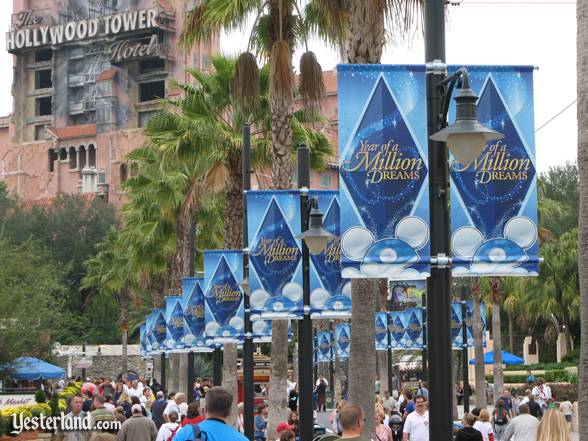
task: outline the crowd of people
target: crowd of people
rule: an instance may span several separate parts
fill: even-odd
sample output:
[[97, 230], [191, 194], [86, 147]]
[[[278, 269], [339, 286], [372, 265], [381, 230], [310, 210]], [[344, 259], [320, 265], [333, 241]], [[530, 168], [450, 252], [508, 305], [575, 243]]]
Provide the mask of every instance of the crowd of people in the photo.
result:
[[[244, 440], [244, 403], [237, 404], [237, 416], [229, 414], [233, 398], [224, 388], [212, 387], [209, 380], [197, 379], [194, 383], [191, 403], [183, 392], [171, 393], [165, 396], [161, 386], [155, 379], [148, 381], [132, 376], [126, 380], [113, 381], [105, 377], [83, 383], [80, 394], [69, 399], [66, 418], [79, 419], [89, 417], [95, 428], [97, 423], [113, 423], [110, 430], [87, 432], [70, 431], [56, 434], [56, 441], [112, 441], [113, 438], [103, 438], [109, 433], [120, 441], [182, 441], [198, 439], [196, 431], [205, 431], [208, 440]], [[455, 434], [455, 441], [510, 441], [513, 437], [517, 441], [569, 441], [569, 429], [573, 414], [573, 406], [569, 400], [557, 401], [548, 384], [541, 378], [532, 378], [533, 382], [523, 393], [505, 388], [497, 398], [492, 410], [476, 408], [466, 414]], [[385, 391], [375, 399], [375, 441], [429, 441], [428, 389], [425, 382], [420, 381], [415, 389], [401, 391], [397, 397]], [[333, 434], [352, 441], [368, 441], [360, 436], [366, 422], [361, 407], [342, 399], [331, 413], [329, 419]], [[287, 387], [289, 413], [287, 420], [277, 424], [278, 441], [294, 441], [299, 439], [298, 385], [290, 378]], [[254, 420], [254, 441], [275, 441], [267, 437], [269, 410], [265, 404], [258, 406]], [[314, 413], [325, 409], [324, 393], [328, 383], [321, 374], [316, 382], [315, 394], [319, 395]], [[61, 380], [56, 386], [58, 391], [66, 386]], [[44, 389], [52, 386], [43, 384]]]

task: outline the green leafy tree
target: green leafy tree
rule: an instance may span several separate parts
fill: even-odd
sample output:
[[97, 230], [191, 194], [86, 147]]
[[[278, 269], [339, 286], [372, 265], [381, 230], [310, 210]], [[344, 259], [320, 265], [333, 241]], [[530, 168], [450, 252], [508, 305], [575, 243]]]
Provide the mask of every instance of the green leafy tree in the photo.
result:
[[65, 307], [66, 294], [68, 289], [63, 272], [55, 268], [50, 259], [50, 255], [40, 244], [29, 241], [16, 246], [4, 238], [0, 238], [0, 311], [0, 378], [4, 378], [10, 371], [10, 362], [19, 356], [28, 355], [46, 359], [51, 357], [51, 344], [67, 332], [71, 317]]

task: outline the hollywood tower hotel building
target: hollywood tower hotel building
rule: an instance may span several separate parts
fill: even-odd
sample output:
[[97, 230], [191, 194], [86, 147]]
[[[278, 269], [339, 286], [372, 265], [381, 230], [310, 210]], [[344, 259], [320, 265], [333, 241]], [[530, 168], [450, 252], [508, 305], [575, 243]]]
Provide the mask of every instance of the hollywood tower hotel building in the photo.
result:
[[133, 170], [124, 162], [126, 154], [143, 143], [142, 128], [159, 107], [158, 97], [172, 97], [177, 91], [171, 90], [166, 80], [172, 78], [182, 82], [190, 81], [185, 73], [186, 66], [208, 67], [211, 54], [218, 53], [219, 39], [216, 34], [207, 42], [188, 50], [182, 49], [179, 39], [184, 18], [198, 0], [13, 0], [13, 14], [10, 28], [6, 36], [6, 48], [14, 57], [13, 114], [0, 119], [0, 178], [6, 182], [10, 191], [26, 202], [41, 202], [61, 192], [102, 195], [118, 206], [123, 202], [124, 195], [121, 184]]

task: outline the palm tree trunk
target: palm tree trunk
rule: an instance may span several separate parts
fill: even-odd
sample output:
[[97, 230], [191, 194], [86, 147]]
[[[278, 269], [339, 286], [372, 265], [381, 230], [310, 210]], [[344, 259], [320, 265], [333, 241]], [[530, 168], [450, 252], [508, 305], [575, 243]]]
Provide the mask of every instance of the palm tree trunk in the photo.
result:
[[501, 393], [504, 387], [504, 383], [502, 363], [501, 321], [500, 312], [501, 290], [501, 282], [499, 278], [494, 278], [490, 280], [491, 287], [492, 315], [492, 328], [493, 342], [494, 364], [494, 402]]
[[354, 1], [348, 2], [349, 6], [349, 23], [348, 36], [346, 48], [347, 52], [347, 62], [355, 64], [379, 64], [381, 59], [385, 39], [384, 24], [384, 14], [382, 10], [382, 2], [378, 0], [365, 0], [361, 1]]
[[272, 323], [272, 340], [271, 363], [268, 428], [267, 427], [266, 439], [272, 440], [278, 437], [275, 431], [276, 426], [282, 421], [287, 420], [288, 413], [287, 400], [288, 351], [288, 320], [274, 320]]
[[509, 337], [509, 351], [514, 354], [514, 344], [513, 325], [513, 319], [512, 314], [509, 313], [508, 316]]
[[580, 352], [578, 397], [579, 401], [579, 441], [588, 441], [588, 0], [577, 0], [577, 90], [578, 102], [577, 106], [578, 124], [578, 163], [580, 188], [579, 233], [578, 247], [579, 255], [578, 259], [579, 269], [581, 335]]
[[[242, 193], [243, 195], [241, 160], [241, 156], [235, 153], [228, 161], [228, 165], [231, 172], [231, 179], [225, 192], [225, 203], [223, 208], [224, 214], [224, 241], [223, 245], [225, 249], [242, 249], [243, 204]], [[237, 397], [238, 392], [237, 375], [237, 366], [238, 350], [236, 344], [225, 344], [223, 351], [223, 367], [222, 384], [233, 396], [231, 425], [237, 428], [237, 422], [234, 416], [237, 415], [237, 406], [238, 402]]]
[[485, 371], [483, 345], [483, 326], [481, 314], [481, 293], [480, 278], [474, 278], [471, 282], [471, 288], [473, 299], [473, 331], [474, 337], [475, 371], [476, 407], [481, 409], [485, 408], [487, 403], [486, 396]]
[[[379, 291], [379, 281], [375, 279], [352, 279], [352, 296], [353, 300], [351, 321], [353, 329], [350, 345], [349, 367], [348, 372], [353, 374], [348, 383], [349, 397], [352, 402], [363, 406], [367, 423], [364, 429], [364, 437], [373, 438], [375, 433], [374, 418], [374, 386], [376, 374], [376, 363], [374, 338], [375, 330], [376, 295]], [[367, 63], [374, 64], [380, 63], [384, 42], [384, 14], [382, 10], [382, 2], [374, 0], [348, 2], [349, 6], [349, 26], [346, 45], [348, 63], [357, 64]]]
[[352, 290], [354, 300], [352, 304], [352, 332], [350, 344], [349, 371], [352, 375], [349, 381], [349, 398], [351, 402], [363, 406], [366, 422], [363, 435], [369, 439], [374, 437], [375, 432], [374, 417], [374, 387], [376, 375], [376, 359], [374, 338], [375, 330], [376, 297], [379, 287], [379, 279], [352, 279]]
[[120, 321], [121, 335], [122, 357], [122, 377], [126, 382], [128, 370], [128, 330], [129, 308], [130, 298], [129, 294], [126, 290], [122, 292], [120, 303]]

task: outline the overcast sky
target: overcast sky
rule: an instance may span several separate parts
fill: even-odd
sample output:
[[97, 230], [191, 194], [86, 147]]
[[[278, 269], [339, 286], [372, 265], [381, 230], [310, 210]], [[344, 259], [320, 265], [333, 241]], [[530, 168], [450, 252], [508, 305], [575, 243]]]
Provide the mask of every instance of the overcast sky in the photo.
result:
[[[536, 129], [541, 127], [576, 99], [576, 2], [564, 0], [463, 0], [460, 6], [450, 6], [446, 32], [447, 64], [497, 64], [534, 65], [539, 68], [535, 73], [535, 117]], [[537, 161], [540, 172], [554, 165], [576, 160], [577, 132], [576, 107], [574, 103], [559, 116], [539, 130], [536, 134]], [[5, 51], [5, 32], [0, 35], [2, 51], [0, 55], [0, 116], [11, 112], [12, 57]], [[417, 35], [411, 44], [386, 48], [382, 62], [396, 64], [425, 62], [422, 38]], [[221, 39], [221, 51], [233, 54], [245, 49], [247, 44], [248, 29], [224, 34]], [[308, 43], [318, 56], [323, 69], [332, 69], [337, 64], [338, 54], [316, 40]], [[5, 9], [0, 14], [0, 28], [7, 31], [11, 12]], [[12, 2], [4, 0], [3, 4]]]

